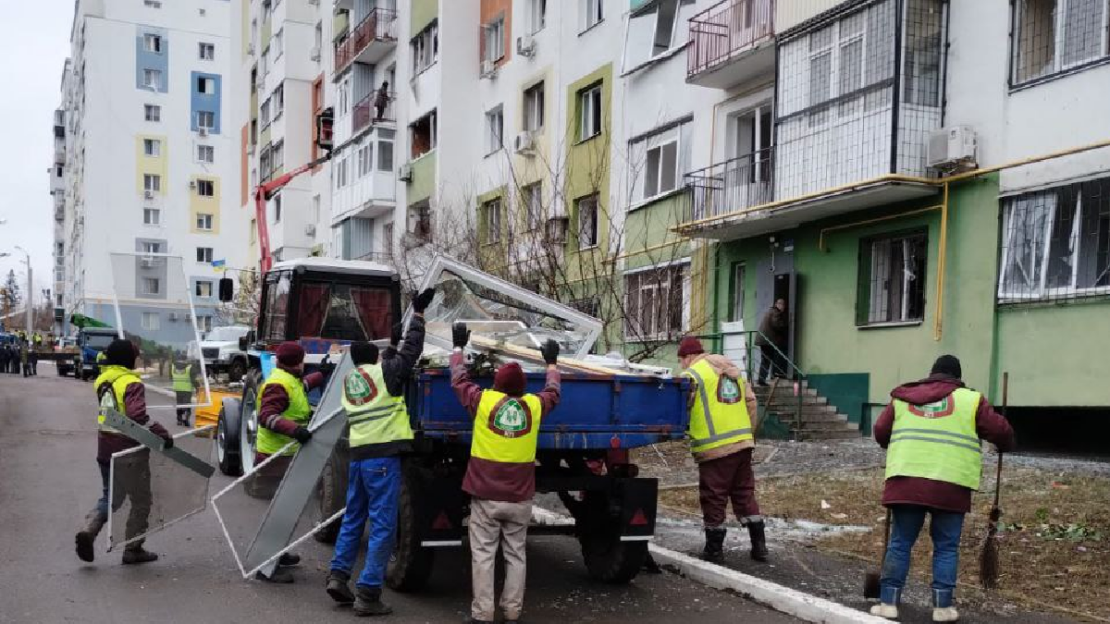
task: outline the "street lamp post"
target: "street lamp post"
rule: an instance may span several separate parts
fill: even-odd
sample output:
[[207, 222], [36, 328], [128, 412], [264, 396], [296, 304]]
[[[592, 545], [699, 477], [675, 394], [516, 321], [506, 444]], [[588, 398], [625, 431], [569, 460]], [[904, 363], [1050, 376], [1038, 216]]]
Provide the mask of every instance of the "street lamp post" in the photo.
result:
[[30, 340], [33, 333], [33, 285], [32, 266], [29, 252], [19, 246], [14, 247], [25, 254], [25, 260], [27, 267], [27, 298], [25, 312], [25, 323], [27, 339]]

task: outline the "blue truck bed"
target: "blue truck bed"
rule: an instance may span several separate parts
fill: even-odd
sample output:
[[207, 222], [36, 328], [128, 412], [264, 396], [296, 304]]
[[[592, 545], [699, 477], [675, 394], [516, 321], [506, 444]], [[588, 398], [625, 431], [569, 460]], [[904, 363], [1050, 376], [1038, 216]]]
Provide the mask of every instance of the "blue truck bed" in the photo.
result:
[[[682, 378], [661, 379], [644, 376], [563, 374], [561, 404], [540, 423], [539, 450], [589, 450], [628, 449], [684, 438], [688, 420], [687, 397], [689, 382]], [[451, 388], [449, 371], [445, 369], [426, 369], [418, 375], [408, 402], [414, 425], [427, 438], [469, 445], [472, 433], [472, 419], [459, 402]], [[528, 391], [533, 392], [543, 389], [545, 373], [528, 373]], [[480, 386], [489, 387], [493, 378], [475, 379]]]

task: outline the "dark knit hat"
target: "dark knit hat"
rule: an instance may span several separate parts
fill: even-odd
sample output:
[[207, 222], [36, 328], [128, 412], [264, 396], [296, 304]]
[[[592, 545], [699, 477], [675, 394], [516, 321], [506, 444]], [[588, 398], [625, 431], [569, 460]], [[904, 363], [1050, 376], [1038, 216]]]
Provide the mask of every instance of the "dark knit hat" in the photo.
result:
[[515, 362], [511, 362], [500, 367], [495, 374], [494, 383], [494, 389], [500, 392], [516, 397], [522, 396], [525, 392], [526, 378], [520, 365]]
[[362, 341], [352, 343], [350, 350], [353, 363], [357, 366], [368, 364], [377, 364], [379, 356], [379, 348], [374, 344], [369, 342]]
[[299, 365], [304, 362], [305, 354], [304, 350], [297, 342], [284, 342], [277, 347], [275, 354], [278, 363], [285, 366], [294, 367]]
[[952, 355], [941, 355], [934, 363], [929, 375], [936, 375], [940, 374], [959, 379], [962, 378], [962, 369], [961, 364], [958, 358]]
[[705, 352], [702, 344], [699, 339], [692, 336], [686, 336], [680, 341], [677, 354], [680, 358], [704, 353]]
[[129, 369], [134, 368], [137, 356], [137, 351], [134, 345], [130, 341], [123, 339], [115, 339], [104, 351], [106, 360], [105, 361], [108, 365], [122, 366]]

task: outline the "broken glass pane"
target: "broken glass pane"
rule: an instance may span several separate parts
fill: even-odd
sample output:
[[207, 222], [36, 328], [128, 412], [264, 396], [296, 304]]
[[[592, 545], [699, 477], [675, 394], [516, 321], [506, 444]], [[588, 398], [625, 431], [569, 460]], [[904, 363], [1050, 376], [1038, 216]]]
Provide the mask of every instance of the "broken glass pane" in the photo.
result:
[[111, 253], [113, 289], [109, 304], [92, 304], [101, 320], [122, 331], [124, 337], [137, 345], [140, 354], [135, 369], [146, 385], [148, 409], [165, 410], [205, 406], [209, 395], [207, 375], [200, 347], [198, 315], [209, 321], [218, 315], [215, 301], [194, 305], [193, 292], [200, 282], [207, 282], [206, 288], [199, 291], [211, 294], [211, 286], [218, 276], [188, 277], [185, 272], [182, 258], [166, 255], [163, 242], [155, 241], [142, 242], [139, 253]]
[[[140, 446], [113, 455], [110, 468], [109, 507], [109, 551], [158, 532], [205, 509], [207, 504], [209, 477], [165, 454]], [[206, 462], [211, 462], [215, 426], [210, 426], [177, 434], [174, 438], [174, 447]]]

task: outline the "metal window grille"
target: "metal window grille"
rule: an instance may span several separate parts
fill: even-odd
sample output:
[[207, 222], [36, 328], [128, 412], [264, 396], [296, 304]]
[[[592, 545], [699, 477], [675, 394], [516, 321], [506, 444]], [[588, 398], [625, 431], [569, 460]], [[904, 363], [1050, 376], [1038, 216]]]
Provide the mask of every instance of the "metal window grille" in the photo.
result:
[[1110, 178], [1101, 178], [1021, 195], [1004, 200], [998, 297], [999, 304], [1068, 300], [1110, 294]]
[[859, 277], [859, 300], [857, 308], [857, 325], [864, 325], [921, 321], [924, 317], [927, 258], [927, 232], [919, 231], [862, 240], [860, 244]]
[[1018, 0], [1013, 3], [1012, 70], [1011, 83], [1018, 85], [1096, 61], [1110, 54], [1110, 0]]
[[776, 155], [775, 198], [785, 199], [891, 173], [926, 175], [924, 144], [930, 131], [940, 128], [943, 84], [946, 4], [941, 0], [875, 0], [780, 41], [776, 113]]
[[631, 340], [659, 340], [677, 337], [683, 332], [686, 318], [685, 307], [688, 295], [685, 291], [689, 274], [689, 264], [679, 264], [653, 268], [625, 275], [625, 337]]

